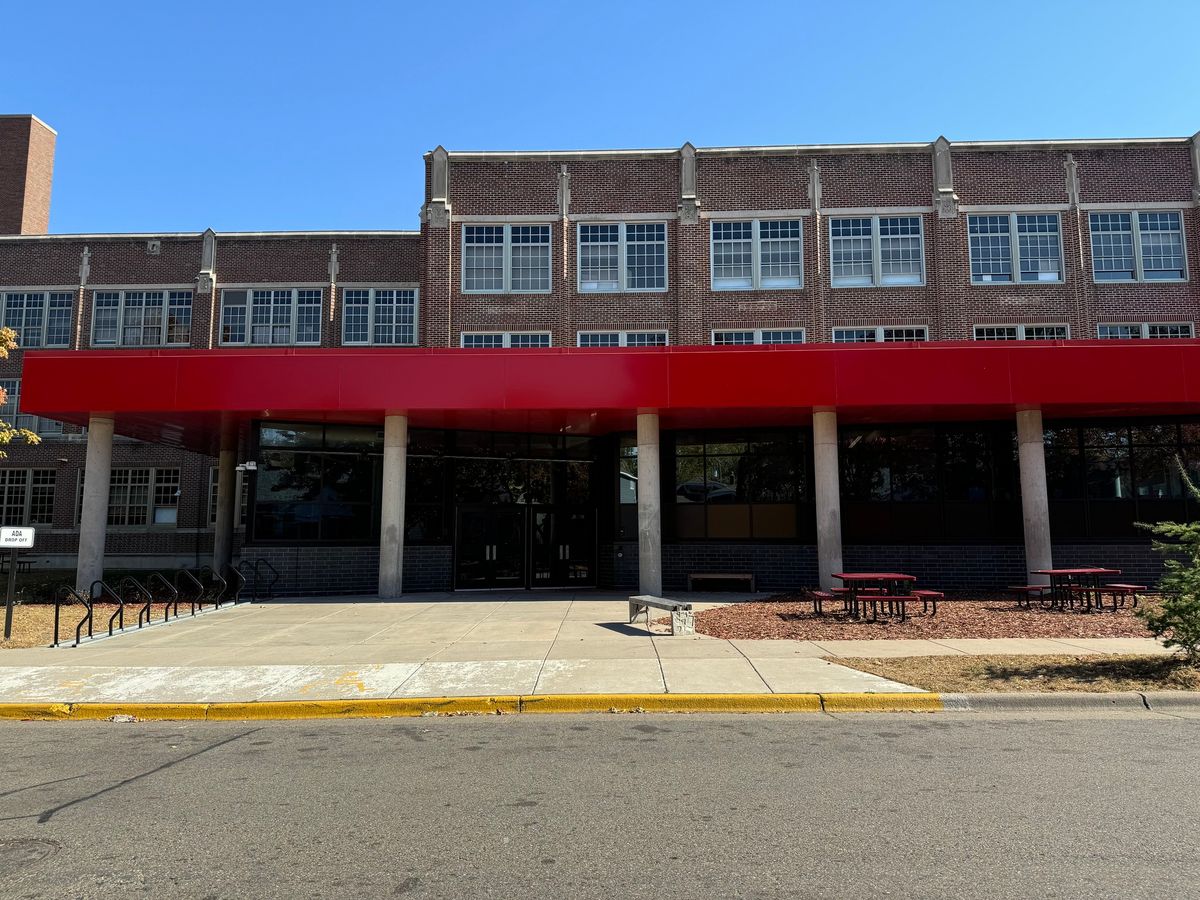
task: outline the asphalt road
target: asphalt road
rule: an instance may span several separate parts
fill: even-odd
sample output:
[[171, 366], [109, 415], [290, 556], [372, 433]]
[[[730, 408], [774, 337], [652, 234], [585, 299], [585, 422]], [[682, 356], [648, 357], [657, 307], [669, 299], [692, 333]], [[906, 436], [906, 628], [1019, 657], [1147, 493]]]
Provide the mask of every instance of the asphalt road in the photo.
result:
[[578, 898], [671, 897], [1179, 897], [1200, 895], [1197, 813], [1200, 804], [1200, 721], [1149, 715], [1100, 718], [895, 714], [835, 718], [808, 714], [763, 716], [537, 716], [282, 723], [5, 723], [0, 733], [0, 897], [499, 897]]

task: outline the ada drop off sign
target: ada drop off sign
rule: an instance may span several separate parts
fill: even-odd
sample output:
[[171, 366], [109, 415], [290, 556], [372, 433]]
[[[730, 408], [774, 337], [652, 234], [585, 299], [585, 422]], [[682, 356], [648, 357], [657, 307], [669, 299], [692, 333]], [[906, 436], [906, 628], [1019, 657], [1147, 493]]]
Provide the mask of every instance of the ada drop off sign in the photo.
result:
[[0, 549], [13, 549], [32, 548], [34, 545], [35, 529], [27, 527], [2, 527], [0, 531]]

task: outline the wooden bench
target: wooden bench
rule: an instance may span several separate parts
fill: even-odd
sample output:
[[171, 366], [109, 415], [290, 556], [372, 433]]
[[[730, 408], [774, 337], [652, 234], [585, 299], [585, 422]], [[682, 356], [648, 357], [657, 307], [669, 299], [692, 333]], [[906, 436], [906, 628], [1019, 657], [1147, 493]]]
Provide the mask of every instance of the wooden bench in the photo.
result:
[[670, 612], [671, 635], [689, 635], [695, 633], [693, 608], [690, 602], [673, 600], [649, 595], [629, 596], [629, 623], [632, 624], [641, 613], [645, 612], [648, 632], [650, 628], [649, 610], [653, 607]]
[[755, 576], [750, 574], [707, 573], [693, 573], [688, 575], [688, 592], [696, 591], [696, 582], [707, 581], [745, 581], [751, 593], [755, 593]]

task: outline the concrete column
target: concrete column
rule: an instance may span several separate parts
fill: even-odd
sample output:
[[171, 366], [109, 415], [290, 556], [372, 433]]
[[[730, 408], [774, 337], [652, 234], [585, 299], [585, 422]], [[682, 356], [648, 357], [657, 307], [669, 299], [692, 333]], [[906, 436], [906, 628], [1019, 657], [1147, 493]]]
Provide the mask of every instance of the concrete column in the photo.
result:
[[93, 582], [103, 578], [104, 558], [111, 470], [112, 444], [115, 423], [111, 416], [93, 415], [89, 417], [81, 512], [76, 581], [76, 589], [81, 592], [89, 590]]
[[382, 487], [379, 578], [378, 595], [381, 599], [393, 599], [402, 595], [402, 582], [407, 457], [408, 418], [404, 415], [386, 415], [384, 421], [384, 441]]
[[212, 568], [222, 574], [227, 566], [232, 564], [234, 531], [239, 500], [236, 487], [236, 427], [230, 422], [223, 422], [221, 428], [217, 473], [216, 519], [214, 534]]
[[[1026, 567], [1028, 572], [1053, 567], [1044, 448], [1044, 432], [1042, 412], [1038, 409], [1018, 410], [1016, 415], [1022, 511], [1024, 528]], [[1030, 584], [1049, 583], [1048, 576], [1027, 575]]]
[[643, 594], [662, 596], [661, 487], [661, 470], [659, 417], [657, 413], [638, 413], [637, 418], [637, 443], [638, 477], [637, 493], [639, 550], [639, 591]]
[[818, 580], [822, 589], [828, 589], [838, 584], [832, 577], [833, 573], [842, 571], [842, 532], [840, 514], [840, 487], [837, 413], [832, 410], [813, 410], [813, 427], [814, 490], [816, 511]]

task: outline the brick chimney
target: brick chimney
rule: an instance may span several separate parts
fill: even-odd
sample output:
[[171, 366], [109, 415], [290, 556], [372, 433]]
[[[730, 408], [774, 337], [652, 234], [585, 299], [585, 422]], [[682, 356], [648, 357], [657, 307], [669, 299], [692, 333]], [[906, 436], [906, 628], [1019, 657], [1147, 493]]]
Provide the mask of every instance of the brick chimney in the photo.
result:
[[32, 115], [0, 115], [0, 234], [43, 234], [48, 232], [51, 188], [56, 137], [55, 131]]

